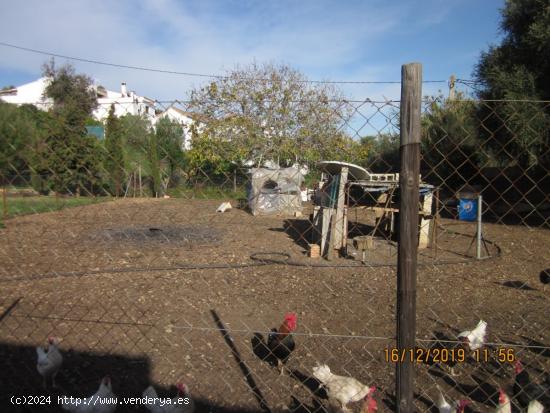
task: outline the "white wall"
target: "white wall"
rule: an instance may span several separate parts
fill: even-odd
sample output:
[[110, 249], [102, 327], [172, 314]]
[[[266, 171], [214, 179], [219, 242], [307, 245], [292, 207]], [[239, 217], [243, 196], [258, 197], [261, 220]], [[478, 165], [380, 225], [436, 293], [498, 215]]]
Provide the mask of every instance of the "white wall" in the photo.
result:
[[24, 104], [32, 104], [43, 110], [48, 110], [52, 103], [51, 99], [42, 97], [48, 82], [48, 78], [41, 78], [33, 82], [25, 84], [17, 88], [17, 94], [13, 95], [4, 95], [0, 96], [0, 99], [6, 102], [19, 105]]
[[120, 97], [118, 98], [98, 98], [98, 108], [93, 113], [93, 117], [101, 121], [106, 119], [110, 110], [111, 104], [114, 104], [115, 108], [115, 116], [120, 117], [128, 114], [133, 115], [143, 115], [152, 122], [154, 121], [155, 113], [153, 105], [143, 101], [137, 97], [135, 99], [131, 97]]
[[[98, 98], [98, 107], [93, 113], [94, 118], [101, 121], [106, 120], [110, 109], [111, 104], [115, 103], [115, 115], [118, 117], [128, 114], [135, 115], [145, 115], [152, 123], [155, 117], [154, 105], [148, 99], [130, 93], [130, 96], [123, 96], [121, 92], [116, 92], [107, 90], [107, 97]], [[48, 82], [48, 78], [40, 78], [38, 80], [19, 86], [15, 95], [2, 95], [0, 98], [5, 102], [19, 105], [24, 104], [32, 104], [43, 110], [48, 110], [53, 103], [51, 99], [42, 97]]]

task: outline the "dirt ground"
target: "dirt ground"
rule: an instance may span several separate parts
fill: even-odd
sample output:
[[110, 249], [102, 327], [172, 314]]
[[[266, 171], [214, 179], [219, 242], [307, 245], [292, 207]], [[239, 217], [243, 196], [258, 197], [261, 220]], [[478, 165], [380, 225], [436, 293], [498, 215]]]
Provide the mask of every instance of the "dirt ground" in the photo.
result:
[[[327, 363], [336, 374], [351, 375], [364, 383], [377, 386], [378, 411], [394, 411], [395, 365], [385, 360], [385, 350], [395, 346], [396, 254], [394, 247], [386, 243], [368, 254], [368, 264], [341, 258], [322, 268], [324, 260], [308, 258], [305, 252], [309, 241], [307, 211], [304, 217], [256, 217], [236, 208], [222, 215], [215, 212], [220, 201], [169, 199], [129, 199], [10, 219], [0, 231], [0, 323], [1, 411], [60, 411], [54, 399], [50, 407], [27, 406], [26, 410], [9, 404], [10, 395], [92, 395], [104, 375], [110, 375], [117, 396], [137, 397], [152, 382], [162, 395], [173, 395], [173, 385], [180, 380], [188, 384], [200, 412], [321, 411], [329, 405], [310, 374], [316, 363]], [[480, 261], [465, 260], [475, 227], [442, 220], [438, 238], [438, 252], [423, 250], [419, 259], [417, 291], [417, 337], [421, 346], [430, 347], [433, 339], [454, 339], [460, 331], [474, 327], [480, 318], [489, 323], [489, 359], [457, 364], [458, 377], [451, 377], [444, 366], [419, 364], [416, 370], [416, 391], [418, 411], [430, 410], [439, 385], [451, 399], [462, 397], [473, 399], [472, 411], [492, 411], [500, 386], [511, 392], [513, 366], [497, 361], [498, 349], [512, 348], [536, 379], [550, 369], [550, 333], [548, 311], [550, 289], [544, 292], [538, 280], [539, 271], [550, 266], [550, 230], [493, 224], [484, 227], [490, 253], [499, 257]], [[297, 346], [288, 363], [288, 371], [282, 376], [255, 354], [254, 348], [270, 329], [279, 326], [287, 310], [298, 314]], [[43, 344], [49, 335], [59, 337], [64, 358], [57, 389], [43, 389], [36, 368], [35, 346]], [[117, 411], [145, 411], [143, 407], [119, 405]], [[270, 257], [277, 262], [264, 265], [250, 256]]]

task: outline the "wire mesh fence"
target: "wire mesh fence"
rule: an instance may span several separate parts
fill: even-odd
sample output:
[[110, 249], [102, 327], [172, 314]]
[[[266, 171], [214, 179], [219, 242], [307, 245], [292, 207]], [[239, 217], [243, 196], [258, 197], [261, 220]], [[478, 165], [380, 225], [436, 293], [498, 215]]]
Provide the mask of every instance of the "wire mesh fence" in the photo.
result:
[[[544, 290], [550, 258], [550, 177], [549, 102], [424, 99], [422, 113], [416, 332], [416, 348], [396, 348], [396, 271], [400, 207], [399, 102], [336, 98], [315, 100], [309, 96], [264, 101], [257, 94], [225, 97], [230, 103], [212, 102], [212, 89], [200, 101], [155, 102], [132, 99], [97, 106], [93, 119], [75, 123], [54, 103], [41, 103], [43, 111], [0, 103], [3, 139], [1, 163], [3, 208], [0, 248], [2, 296], [0, 311], [2, 378], [1, 404], [9, 411], [58, 411], [63, 397], [117, 396], [117, 411], [147, 411], [143, 391], [151, 384], [162, 398], [191, 397], [197, 412], [291, 411], [295, 412], [338, 411], [395, 411], [395, 364], [408, 360], [415, 363], [415, 410], [444, 412], [443, 396], [453, 408], [480, 411], [492, 411], [505, 401], [522, 410], [535, 398], [548, 408], [549, 364], [548, 294]], [[358, 379], [347, 394], [338, 386], [349, 381], [328, 374], [320, 365], [327, 365], [333, 374]], [[37, 353], [37, 345], [59, 349], [63, 361]], [[108, 375], [113, 392], [99, 384]], [[191, 411], [192, 405], [182, 404], [179, 411]]]

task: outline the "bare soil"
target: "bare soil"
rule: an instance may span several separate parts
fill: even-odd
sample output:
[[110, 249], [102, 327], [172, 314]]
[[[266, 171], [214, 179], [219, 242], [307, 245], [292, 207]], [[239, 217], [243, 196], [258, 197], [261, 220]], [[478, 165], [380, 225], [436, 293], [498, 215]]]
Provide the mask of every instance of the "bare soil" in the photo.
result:
[[[117, 396], [137, 397], [152, 382], [162, 395], [174, 395], [172, 386], [180, 380], [188, 384], [200, 412], [323, 411], [329, 404], [310, 375], [316, 363], [327, 363], [336, 374], [352, 376], [366, 384], [376, 385], [379, 411], [394, 411], [395, 365], [385, 359], [385, 350], [395, 346], [396, 248], [387, 242], [368, 252], [367, 264], [341, 257], [324, 268], [325, 260], [307, 258], [307, 243], [311, 241], [307, 213], [302, 217], [255, 217], [237, 208], [223, 214], [215, 212], [220, 201], [169, 199], [129, 199], [9, 219], [0, 231], [0, 338], [1, 411], [60, 411], [55, 398], [50, 406], [27, 406], [27, 410], [9, 404], [10, 395], [92, 395], [104, 375], [110, 374]], [[548, 309], [550, 289], [544, 292], [537, 275], [550, 265], [550, 230], [493, 224], [484, 227], [490, 253], [499, 257], [480, 261], [465, 259], [475, 251], [469, 248], [475, 228], [443, 219], [439, 230], [437, 256], [433, 249], [420, 251], [417, 288], [417, 339], [454, 339], [460, 331], [473, 328], [481, 318], [489, 323], [489, 360], [456, 364], [458, 377], [449, 376], [446, 366], [419, 364], [416, 370], [416, 391], [418, 411], [429, 410], [437, 396], [436, 383], [452, 398], [465, 397], [473, 400], [472, 411], [493, 411], [499, 386], [511, 392], [513, 365], [498, 361], [498, 349], [511, 347], [537, 381], [550, 368], [550, 335]], [[270, 329], [279, 326], [286, 311], [298, 313], [297, 348], [289, 360], [287, 372], [283, 376], [258, 357], [258, 344]], [[44, 389], [36, 369], [35, 346], [44, 344], [48, 336], [59, 337], [65, 362], [57, 380], [59, 389]], [[368, 218], [360, 215], [349, 220], [367, 223], [355, 226], [358, 233], [368, 228]], [[266, 264], [250, 258], [262, 253], [281, 263]], [[143, 407], [119, 405], [117, 411], [145, 411]], [[420, 346], [431, 347], [431, 341], [419, 341]]]

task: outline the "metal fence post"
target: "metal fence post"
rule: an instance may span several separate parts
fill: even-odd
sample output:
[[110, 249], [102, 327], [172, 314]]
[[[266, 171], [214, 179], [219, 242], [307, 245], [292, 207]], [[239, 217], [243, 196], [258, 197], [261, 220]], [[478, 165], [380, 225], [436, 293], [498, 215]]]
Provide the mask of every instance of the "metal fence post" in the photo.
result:
[[400, 119], [400, 177], [399, 182], [400, 190], [398, 260], [397, 275], [397, 346], [400, 355], [405, 355], [396, 366], [396, 395], [397, 413], [410, 413], [414, 412], [413, 399], [414, 363], [407, 359], [410, 350], [415, 348], [416, 316], [416, 274], [417, 268], [419, 194], [420, 148], [420, 126], [422, 83], [422, 65], [418, 63], [411, 63], [402, 66], [402, 77]]
[[477, 259], [481, 259], [481, 253], [482, 231], [482, 197], [481, 193], [478, 197], [477, 208], [477, 240], [476, 257]]

